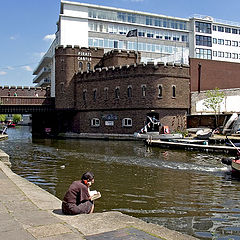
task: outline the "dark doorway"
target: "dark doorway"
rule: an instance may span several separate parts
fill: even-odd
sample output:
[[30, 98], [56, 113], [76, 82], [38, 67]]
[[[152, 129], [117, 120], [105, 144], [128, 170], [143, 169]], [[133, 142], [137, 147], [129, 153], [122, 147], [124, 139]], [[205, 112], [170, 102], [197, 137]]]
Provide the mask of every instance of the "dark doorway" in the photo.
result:
[[151, 112], [147, 114], [146, 122], [147, 128], [147, 132], [159, 132], [159, 126], [161, 125], [159, 119], [159, 114], [155, 112]]

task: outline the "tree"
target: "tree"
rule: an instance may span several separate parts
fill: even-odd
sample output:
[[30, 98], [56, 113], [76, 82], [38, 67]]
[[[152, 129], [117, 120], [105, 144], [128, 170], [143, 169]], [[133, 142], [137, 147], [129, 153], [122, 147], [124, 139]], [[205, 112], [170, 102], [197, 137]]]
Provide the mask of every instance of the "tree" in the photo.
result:
[[4, 122], [6, 119], [6, 115], [4, 114], [0, 114], [0, 122]]
[[225, 93], [221, 91], [217, 88], [213, 89], [215, 90], [208, 90], [206, 93], [206, 99], [204, 100], [203, 105], [207, 108], [214, 111], [215, 117], [215, 122], [216, 128], [218, 125], [218, 119], [217, 114], [220, 110], [220, 105], [224, 99], [225, 95]]
[[21, 118], [22, 119], [20, 114], [14, 114], [13, 117], [13, 123], [17, 124], [20, 120], [21, 122]]

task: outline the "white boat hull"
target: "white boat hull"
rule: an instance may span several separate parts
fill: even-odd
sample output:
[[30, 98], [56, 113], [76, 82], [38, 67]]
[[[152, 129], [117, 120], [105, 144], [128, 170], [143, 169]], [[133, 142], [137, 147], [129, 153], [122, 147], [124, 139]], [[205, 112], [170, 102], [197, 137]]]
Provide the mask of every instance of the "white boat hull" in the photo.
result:
[[182, 139], [183, 137], [183, 135], [181, 134], [175, 133], [177, 134], [153, 134], [143, 133], [145, 134], [138, 133], [134, 133], [134, 136], [137, 138], [146, 139], [159, 140], [163, 140], [178, 139]]

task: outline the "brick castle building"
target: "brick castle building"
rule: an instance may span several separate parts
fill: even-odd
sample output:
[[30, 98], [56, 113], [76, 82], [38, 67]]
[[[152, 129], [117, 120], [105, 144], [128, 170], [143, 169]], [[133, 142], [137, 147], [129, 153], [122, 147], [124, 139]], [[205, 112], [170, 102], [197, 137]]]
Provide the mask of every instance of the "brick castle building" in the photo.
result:
[[60, 131], [69, 131], [79, 133], [103, 133], [132, 134], [142, 128], [146, 122], [148, 116], [157, 118], [164, 125], [168, 125], [172, 131], [180, 129], [186, 128], [186, 116], [190, 106], [189, 70], [189, 66], [181, 64], [166, 64], [162, 63], [154, 64], [150, 62], [147, 64], [139, 63], [140, 58], [139, 53], [132, 51], [114, 50], [104, 54], [103, 49], [71, 47], [58, 46], [55, 51], [55, 67], [56, 71], [55, 84], [55, 106], [58, 111], [63, 111], [59, 120], [63, 122], [63, 127]]

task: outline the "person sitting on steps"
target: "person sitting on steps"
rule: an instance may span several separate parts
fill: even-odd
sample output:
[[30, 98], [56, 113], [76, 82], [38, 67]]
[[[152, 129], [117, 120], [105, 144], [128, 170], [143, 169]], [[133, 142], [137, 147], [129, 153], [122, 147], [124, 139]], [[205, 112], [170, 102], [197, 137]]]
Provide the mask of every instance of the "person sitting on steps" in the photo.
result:
[[70, 186], [64, 197], [62, 204], [62, 212], [67, 215], [86, 214], [93, 213], [94, 208], [94, 204], [92, 200], [91, 199], [89, 192], [89, 188], [94, 182], [94, 174], [91, 172], [87, 172], [82, 175], [81, 180], [74, 181]]

